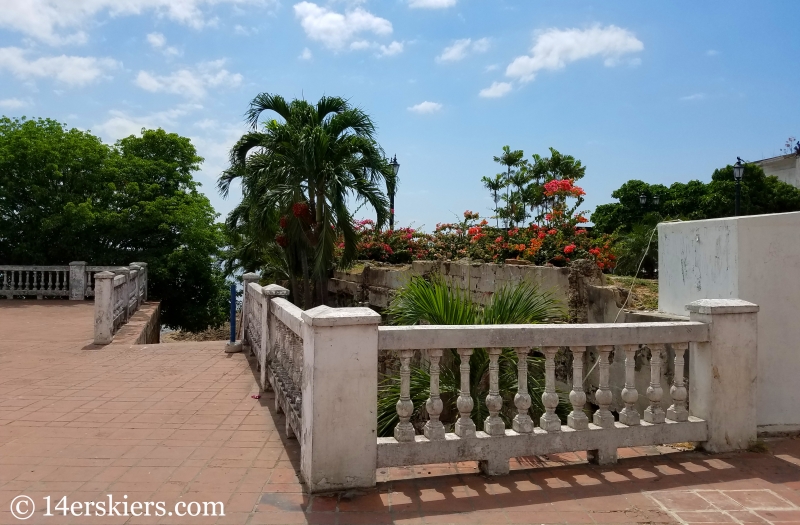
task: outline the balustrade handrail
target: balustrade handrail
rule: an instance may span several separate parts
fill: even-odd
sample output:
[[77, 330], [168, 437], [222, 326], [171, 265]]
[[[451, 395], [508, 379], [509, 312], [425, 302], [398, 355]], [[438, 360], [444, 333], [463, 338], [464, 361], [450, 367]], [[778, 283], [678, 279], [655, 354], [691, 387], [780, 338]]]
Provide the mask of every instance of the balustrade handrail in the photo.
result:
[[567, 346], [630, 345], [646, 341], [652, 344], [700, 342], [709, 341], [709, 328], [707, 324], [689, 321], [685, 322], [659, 322], [612, 324], [579, 324], [483, 325], [429, 325], [407, 326], [378, 326], [378, 350], [442, 349], [465, 348]]
[[[483, 472], [494, 476], [509, 472], [509, 458], [585, 450], [590, 461], [605, 464], [617, 462], [617, 448], [695, 441], [713, 453], [745, 448], [756, 435], [755, 403], [758, 306], [739, 300], [702, 300], [688, 305], [691, 320], [684, 322], [568, 325], [380, 326], [380, 315], [366, 308], [332, 308], [321, 306], [305, 312], [285, 299], [289, 291], [274, 285], [259, 287], [256, 274], [245, 274], [245, 322], [261, 326], [244, 327], [246, 342], [258, 356], [262, 387], [275, 390], [276, 411], [286, 413], [286, 434], [301, 441], [301, 473], [311, 493], [375, 486], [376, 468], [477, 460]], [[400, 361], [395, 437], [377, 437], [378, 351], [393, 351]], [[458, 353], [460, 382], [454, 421], [442, 422], [443, 404], [439, 377], [446, 348]], [[484, 402], [488, 416], [483, 422], [475, 420], [470, 359], [477, 349], [486, 349], [488, 392]], [[533, 351], [544, 355], [544, 390], [541, 394], [543, 413], [535, 421], [530, 412], [533, 397], [528, 384], [528, 358]], [[411, 361], [421, 351], [420, 362], [429, 376], [428, 398], [422, 407], [410, 393]], [[516, 354], [515, 392], [500, 392], [500, 367], [509, 348]], [[556, 388], [557, 365], [571, 383], [569, 416], [562, 420], [557, 409], [561, 399]], [[587, 367], [597, 368], [597, 389], [583, 390]], [[650, 377], [647, 388], [639, 392], [636, 372], [641, 370]], [[683, 370], [689, 350], [692, 386], [689, 390]], [[611, 372], [611, 362], [624, 364], [624, 378]], [[619, 392], [622, 402], [615, 404], [612, 392]], [[664, 376], [670, 377], [665, 397]]]

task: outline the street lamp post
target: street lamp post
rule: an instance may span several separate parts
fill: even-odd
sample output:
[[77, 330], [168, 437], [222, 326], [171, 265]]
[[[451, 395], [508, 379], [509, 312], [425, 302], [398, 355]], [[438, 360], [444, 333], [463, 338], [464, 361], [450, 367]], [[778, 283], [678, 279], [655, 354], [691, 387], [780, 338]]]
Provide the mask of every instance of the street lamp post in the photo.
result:
[[390, 229], [393, 230], [394, 228], [395, 203], [394, 202], [397, 185], [397, 176], [399, 171], [400, 165], [397, 160], [396, 154], [394, 155], [390, 163], [394, 176], [392, 181], [386, 185], [390, 204], [390, 214], [389, 221]]
[[742, 177], [743, 179], [744, 165], [742, 159], [739, 157], [737, 157], [737, 161], [733, 168], [736, 187], [735, 202], [735, 216], [740, 216], [740, 188]]
[[643, 207], [645, 205], [647, 201], [647, 197], [646, 194], [642, 193], [639, 195], [640, 203]]

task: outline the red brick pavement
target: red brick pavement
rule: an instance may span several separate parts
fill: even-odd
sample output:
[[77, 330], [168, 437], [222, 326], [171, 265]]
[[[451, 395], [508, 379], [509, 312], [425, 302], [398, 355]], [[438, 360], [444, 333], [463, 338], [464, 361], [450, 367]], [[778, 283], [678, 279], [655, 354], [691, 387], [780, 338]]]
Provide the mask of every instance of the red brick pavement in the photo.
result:
[[[376, 489], [310, 497], [305, 495], [297, 473], [299, 453], [297, 442], [283, 434], [283, 416], [273, 413], [270, 393], [253, 400], [258, 391], [251, 363], [241, 354], [223, 354], [224, 343], [189, 343], [99, 348], [91, 346], [91, 303], [1, 301], [0, 312], [0, 523], [104, 524], [175, 523], [263, 524], [318, 523], [344, 524], [437, 523], [800, 523], [800, 439], [771, 441], [769, 454], [739, 453], [714, 456], [659, 447], [620, 450], [621, 461], [613, 467], [589, 466], [579, 453], [515, 460], [511, 475], [492, 479], [480, 476], [474, 463], [379, 470], [379, 485]], [[179, 502], [224, 502], [225, 517], [44, 516], [44, 497], [82, 502], [106, 501], [110, 493], [115, 500], [165, 502], [168, 512]], [[32, 519], [17, 521], [9, 511], [13, 497], [29, 495], [38, 507]]]

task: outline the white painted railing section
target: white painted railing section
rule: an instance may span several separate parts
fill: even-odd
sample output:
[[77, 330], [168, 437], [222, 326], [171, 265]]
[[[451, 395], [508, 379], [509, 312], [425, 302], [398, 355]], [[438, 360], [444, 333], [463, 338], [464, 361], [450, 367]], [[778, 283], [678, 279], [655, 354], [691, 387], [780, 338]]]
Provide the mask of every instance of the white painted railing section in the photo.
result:
[[[304, 312], [286, 300], [289, 291], [277, 285], [259, 287], [256, 274], [247, 274], [245, 287], [243, 338], [258, 358], [262, 386], [274, 389], [276, 409], [286, 414], [287, 434], [301, 440], [301, 473], [311, 493], [374, 486], [376, 468], [473, 460], [478, 461], [483, 472], [492, 476], [508, 473], [510, 458], [573, 451], [586, 451], [590, 461], [602, 464], [617, 462], [617, 448], [698, 441], [707, 451], [718, 452], [746, 448], [756, 437], [755, 398], [758, 306], [741, 300], [701, 300], [687, 306], [692, 315], [689, 322], [567, 325], [423, 326], [399, 327], [379, 326], [381, 316], [368, 309], [319, 307]], [[401, 393], [396, 407], [399, 419], [393, 437], [377, 438], [377, 350], [396, 350], [400, 359]], [[439, 385], [439, 364], [444, 350], [455, 349], [460, 356], [461, 391], [457, 403], [459, 417], [450, 433], [439, 419], [443, 409]], [[485, 401], [489, 412], [480, 432], [471, 417], [473, 403], [469, 390], [469, 357], [477, 347], [489, 350], [489, 393]], [[425, 409], [429, 418], [420, 436], [409, 421], [415, 408], [410, 396], [410, 363], [416, 351], [425, 350], [430, 369], [430, 387]], [[498, 359], [504, 348], [512, 348], [518, 354], [518, 391], [513, 401], [515, 414], [510, 429], [499, 416], [504, 406], [499, 390]], [[571, 411], [564, 422], [556, 414], [555, 357], [560, 348], [572, 353], [573, 388], [569, 395]], [[546, 411], [537, 422], [528, 414], [532, 401], [527, 386], [527, 356], [534, 350], [545, 355], [545, 390], [541, 398]], [[598, 408], [588, 415], [583, 380], [587, 347], [598, 350], [600, 386], [593, 396]], [[663, 406], [661, 381], [668, 347], [673, 351], [676, 371], [684, 370], [684, 354], [691, 348], [689, 392], [682, 373], [676, 373], [670, 390], [672, 405]], [[638, 392], [634, 380], [634, 356], [644, 346], [651, 352], [651, 379], [646, 392]], [[613, 351], [615, 359], [625, 359], [625, 385], [610, 385], [609, 360]], [[624, 406], [616, 419], [610, 408], [612, 387], [621, 389]], [[636, 407], [640, 395], [648, 398], [647, 408], [640, 414]]]

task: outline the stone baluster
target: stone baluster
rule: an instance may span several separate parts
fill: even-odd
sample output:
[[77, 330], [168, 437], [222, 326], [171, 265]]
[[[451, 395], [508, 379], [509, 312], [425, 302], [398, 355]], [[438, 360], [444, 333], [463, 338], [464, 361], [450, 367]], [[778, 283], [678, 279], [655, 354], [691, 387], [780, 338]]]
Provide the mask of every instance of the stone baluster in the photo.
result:
[[584, 346], [574, 346], [570, 348], [573, 358], [572, 370], [573, 372], [573, 387], [570, 393], [569, 398], [572, 406], [572, 410], [568, 416], [567, 423], [570, 428], [577, 430], [583, 430], [588, 429], [588, 416], [584, 413], [584, 408], [586, 401], [586, 395], [583, 388], [583, 363], [586, 347]]
[[457, 407], [459, 411], [459, 419], [456, 421], [454, 430], [455, 434], [463, 438], [475, 436], [476, 426], [471, 417], [471, 413], [474, 407], [474, 403], [470, 391], [470, 357], [473, 353], [473, 349], [469, 348], [459, 348], [457, 351], [460, 357], [460, 390], [457, 402]]
[[400, 370], [401, 386], [400, 398], [396, 405], [399, 421], [394, 430], [394, 437], [399, 442], [413, 442], [415, 439], [415, 431], [413, 426], [410, 421], [414, 408], [413, 403], [410, 397], [410, 361], [414, 354], [414, 350], [400, 350], [400, 356], [401, 366]]
[[28, 273], [27, 271], [23, 271], [22, 274], [22, 290], [27, 290], [27, 279]]
[[626, 406], [620, 412], [619, 417], [619, 421], [624, 424], [630, 426], [640, 425], [640, 415], [636, 407], [638, 399], [638, 393], [635, 383], [635, 355], [639, 345], [624, 345], [624, 350], [626, 355], [625, 362], [625, 385], [621, 393], [621, 397]]
[[661, 401], [663, 394], [663, 390], [661, 384], [661, 374], [662, 352], [664, 348], [664, 344], [652, 344], [647, 346], [651, 349], [651, 359], [650, 363], [651, 371], [651, 379], [650, 384], [646, 392], [651, 405], [644, 410], [644, 420], [650, 423], [659, 424], [665, 422], [665, 413], [661, 405]]
[[557, 432], [561, 430], [561, 422], [555, 411], [558, 405], [559, 400], [555, 387], [555, 363], [554, 359], [559, 347], [548, 346], [541, 349], [545, 355], [545, 390], [542, 396], [542, 401], [545, 408], [545, 412], [540, 419], [540, 427], [544, 430], [550, 432]]
[[532, 400], [528, 390], [528, 362], [527, 360], [530, 349], [526, 347], [522, 347], [515, 350], [518, 358], [518, 391], [513, 399], [518, 412], [512, 422], [512, 429], [519, 433], [533, 433], [534, 423], [528, 412], [532, 404]]
[[44, 271], [43, 273], [44, 279], [43, 286], [42, 290], [48, 291], [51, 289], [50, 286], [50, 281], [51, 273], [53, 272], [48, 271]]
[[443, 404], [440, 397], [440, 387], [439, 382], [440, 368], [439, 363], [443, 353], [443, 349], [429, 349], [428, 354], [430, 362], [430, 392], [428, 400], [426, 402], [426, 408], [429, 418], [424, 427], [424, 433], [425, 437], [431, 440], [445, 440], [445, 429], [439, 417], [443, 409]]
[[599, 353], [599, 385], [595, 395], [595, 400], [599, 408], [593, 415], [593, 423], [598, 426], [605, 428], [612, 428], [614, 425], [614, 417], [609, 408], [612, 402], [613, 398], [610, 388], [609, 356], [614, 347], [605, 345], [596, 347]]
[[671, 420], [682, 422], [688, 421], [688, 411], [686, 407], [687, 391], [684, 382], [684, 353], [688, 347], [688, 343], [671, 344], [675, 353], [674, 364], [674, 377], [673, 384], [670, 389], [670, 393], [673, 403], [667, 410], [666, 417]]
[[303, 361], [303, 340], [293, 332], [291, 332], [292, 347], [294, 351], [294, 356], [293, 360], [294, 368], [292, 379], [294, 384], [293, 395], [294, 403], [299, 411], [302, 395], [301, 389], [302, 385]]
[[502, 409], [502, 398], [499, 392], [499, 357], [502, 352], [502, 348], [493, 347], [488, 349], [489, 361], [489, 379], [490, 387], [485, 402], [489, 415], [484, 422], [484, 432], [492, 436], [501, 436], [505, 435], [505, 424], [499, 416], [499, 414]]

